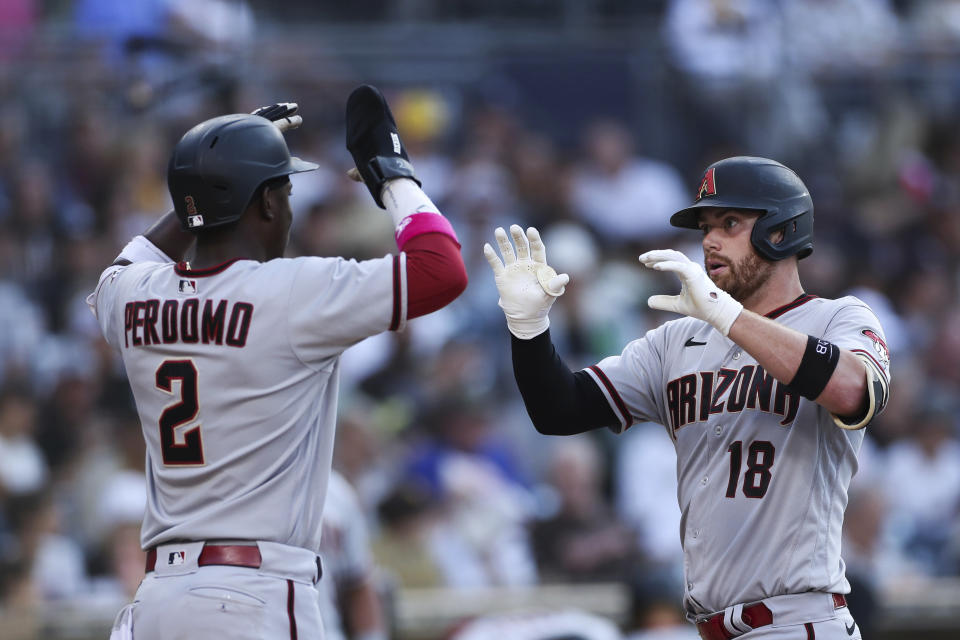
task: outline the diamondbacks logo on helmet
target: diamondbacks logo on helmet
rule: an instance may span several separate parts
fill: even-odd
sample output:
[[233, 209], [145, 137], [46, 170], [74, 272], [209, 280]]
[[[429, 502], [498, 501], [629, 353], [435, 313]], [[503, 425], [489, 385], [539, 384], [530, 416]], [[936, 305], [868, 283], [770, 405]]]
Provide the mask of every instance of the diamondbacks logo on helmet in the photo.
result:
[[712, 167], [707, 169], [704, 175], [699, 188], [696, 199], [698, 201], [706, 196], [716, 195], [715, 175], [715, 168]]

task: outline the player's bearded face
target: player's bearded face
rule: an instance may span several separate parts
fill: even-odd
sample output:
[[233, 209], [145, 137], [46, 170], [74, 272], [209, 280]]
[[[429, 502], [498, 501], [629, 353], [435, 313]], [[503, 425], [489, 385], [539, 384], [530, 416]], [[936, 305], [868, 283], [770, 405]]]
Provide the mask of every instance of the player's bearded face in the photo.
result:
[[715, 284], [728, 293], [737, 301], [742, 302], [748, 299], [762, 287], [769, 280], [774, 268], [774, 263], [764, 259], [755, 252], [753, 250], [737, 261], [729, 261], [717, 256], [708, 257], [705, 262], [709, 264], [712, 260], [724, 260], [728, 268], [711, 277]]

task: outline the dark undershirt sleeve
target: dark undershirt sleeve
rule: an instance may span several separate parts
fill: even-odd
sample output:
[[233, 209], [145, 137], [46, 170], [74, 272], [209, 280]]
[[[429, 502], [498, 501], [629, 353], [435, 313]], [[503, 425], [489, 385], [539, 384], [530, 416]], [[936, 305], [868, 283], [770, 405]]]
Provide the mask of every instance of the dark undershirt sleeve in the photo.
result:
[[584, 371], [572, 372], [557, 354], [548, 331], [530, 340], [522, 340], [511, 335], [513, 365], [515, 378], [528, 413], [537, 431], [549, 435], [570, 435], [619, 424], [617, 417], [594, 380]]

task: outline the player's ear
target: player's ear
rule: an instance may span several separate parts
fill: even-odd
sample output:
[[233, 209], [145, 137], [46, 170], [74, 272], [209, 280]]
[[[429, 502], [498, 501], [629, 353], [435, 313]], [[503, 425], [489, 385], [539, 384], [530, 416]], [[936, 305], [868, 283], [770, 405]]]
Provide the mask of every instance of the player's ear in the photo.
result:
[[259, 215], [266, 220], [272, 220], [276, 215], [276, 188], [267, 182], [262, 188], [258, 200]]

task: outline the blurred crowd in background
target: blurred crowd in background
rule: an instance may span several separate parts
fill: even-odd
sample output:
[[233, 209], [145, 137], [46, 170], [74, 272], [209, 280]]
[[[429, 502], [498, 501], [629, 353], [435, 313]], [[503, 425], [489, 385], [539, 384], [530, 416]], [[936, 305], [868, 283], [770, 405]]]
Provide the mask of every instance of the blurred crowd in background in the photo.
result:
[[[319, 172], [293, 176], [294, 225], [289, 255], [338, 255], [360, 259], [396, 252], [389, 217], [373, 205], [366, 190], [345, 178], [351, 160], [343, 146], [342, 106], [351, 87], [369, 81], [385, 90], [423, 187], [457, 229], [470, 278], [468, 290], [449, 308], [412, 322], [404, 333], [372, 337], [345, 354], [334, 465], [357, 493], [375, 565], [392, 588], [618, 582], [629, 586], [635, 604], [625, 633], [681, 621], [682, 569], [673, 446], [660, 425], [638, 424], [619, 437], [607, 432], [551, 439], [533, 431], [513, 382], [507, 330], [482, 248], [497, 226], [534, 225], [542, 231], [550, 263], [572, 281], [551, 312], [553, 339], [571, 368], [590, 365], [671, 317], [648, 309], [647, 296], [677, 288], [671, 278], [643, 271], [635, 257], [645, 249], [674, 247], [701, 261], [698, 235], [669, 227], [669, 214], [691, 202], [703, 167], [722, 157], [739, 154], [772, 156], [795, 169], [813, 193], [816, 227], [815, 253], [800, 265], [806, 292], [827, 297], [856, 294], [879, 314], [892, 354], [893, 399], [869, 428], [850, 495], [843, 551], [854, 588], [850, 603], [866, 635], [871, 611], [904, 584], [960, 573], [960, 117], [960, 2], [952, 0], [733, 0], [306, 3], [237, 2], [226, 0], [2, 0], [0, 15], [0, 612], [41, 610], [51, 602], [126, 603], [143, 574], [139, 532], [145, 489], [141, 427], [119, 359], [105, 344], [83, 299], [123, 245], [171, 207], [165, 180], [168, 153], [181, 134], [202, 119], [286, 100], [300, 102], [305, 125], [287, 136], [294, 154], [322, 164]], [[506, 30], [555, 37], [531, 55], [490, 50], [459, 70], [441, 69], [445, 47], [464, 52], [465, 41], [445, 42], [440, 33], [505, 37]], [[346, 25], [338, 40], [327, 23]]]

